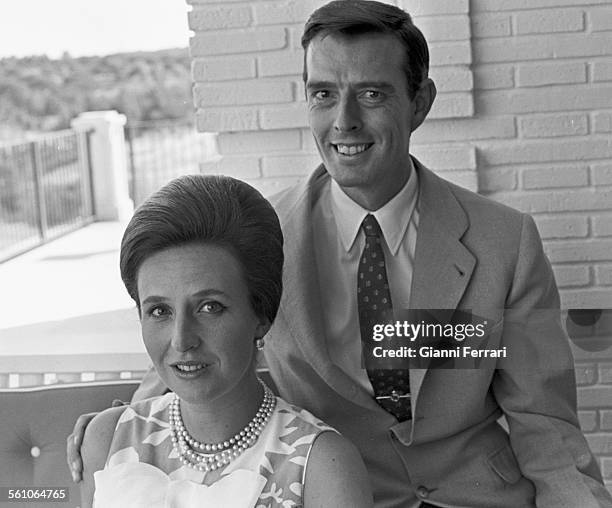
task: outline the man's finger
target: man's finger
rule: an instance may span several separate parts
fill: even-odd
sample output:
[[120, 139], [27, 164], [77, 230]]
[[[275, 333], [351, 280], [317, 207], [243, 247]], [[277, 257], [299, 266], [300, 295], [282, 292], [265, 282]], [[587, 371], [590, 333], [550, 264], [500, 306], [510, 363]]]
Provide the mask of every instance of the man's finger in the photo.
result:
[[79, 417], [76, 422], [73, 431], [67, 438], [67, 446], [66, 450], [68, 467], [70, 468], [71, 474], [74, 482], [77, 483], [82, 480], [82, 475], [83, 467], [80, 450], [86, 427], [97, 413], [88, 413]]

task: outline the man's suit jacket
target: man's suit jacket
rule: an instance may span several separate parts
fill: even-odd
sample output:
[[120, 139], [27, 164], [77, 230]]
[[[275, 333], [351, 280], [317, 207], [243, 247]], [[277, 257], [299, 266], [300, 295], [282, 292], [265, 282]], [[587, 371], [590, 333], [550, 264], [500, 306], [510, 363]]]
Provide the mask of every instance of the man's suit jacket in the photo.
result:
[[[612, 505], [612, 499], [603, 486], [598, 467], [580, 430], [576, 415], [576, 392], [571, 351], [555, 310], [559, 307], [558, 291], [532, 218], [452, 184], [435, 175], [414, 160], [419, 176], [419, 221], [411, 295], [411, 309], [464, 309], [488, 318], [493, 325], [487, 348], [510, 346], [508, 359], [499, 359], [497, 365], [468, 370], [411, 368], [410, 373], [413, 420], [400, 423], [377, 405], [372, 396], [329, 360], [319, 295], [326, 289], [319, 286], [313, 245], [312, 202], [320, 186], [329, 184], [329, 176], [320, 166], [307, 181], [271, 198], [280, 218], [285, 240], [284, 290], [279, 314], [266, 338], [265, 357], [272, 376], [283, 398], [314, 413], [350, 439], [359, 449], [369, 471], [377, 508], [404, 508], [418, 505], [417, 498], [438, 506], [475, 508], [518, 507], [582, 508]], [[156, 375], [147, 375], [134, 399], [160, 394], [164, 388]], [[497, 421], [504, 414], [510, 434]]]
[[[369, 470], [377, 508], [416, 506], [416, 497], [438, 506], [467, 507], [571, 507], [612, 506], [612, 500], [604, 488], [597, 465], [580, 430], [576, 414], [576, 393], [571, 350], [558, 318], [559, 297], [553, 274], [532, 218], [449, 183], [414, 161], [419, 175], [419, 222], [411, 296], [411, 309], [467, 309], [494, 322], [489, 347], [512, 345], [508, 358], [498, 360], [497, 368], [463, 369], [410, 369], [410, 382], [413, 401], [413, 420], [400, 423], [378, 406], [372, 397], [329, 359], [319, 297], [326, 287], [319, 287], [313, 244], [312, 207], [319, 186], [328, 184], [330, 177], [321, 165], [307, 181], [272, 198], [280, 218], [285, 240], [284, 292], [278, 316], [266, 339], [265, 359], [283, 398], [307, 409], [337, 429], [357, 445]], [[518, 332], [508, 322], [504, 309], [509, 309], [514, 325], [535, 321], [535, 325]], [[497, 421], [504, 414], [510, 434]]]

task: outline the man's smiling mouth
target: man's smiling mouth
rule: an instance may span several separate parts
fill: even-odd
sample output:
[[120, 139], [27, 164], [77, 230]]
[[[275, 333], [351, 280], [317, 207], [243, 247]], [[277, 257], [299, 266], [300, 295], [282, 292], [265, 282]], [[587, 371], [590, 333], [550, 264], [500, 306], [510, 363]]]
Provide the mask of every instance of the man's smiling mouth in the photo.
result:
[[340, 154], [346, 156], [351, 156], [359, 154], [365, 151], [371, 147], [374, 143], [349, 144], [345, 144], [341, 143], [335, 144], [332, 143], [332, 145], [336, 150]]

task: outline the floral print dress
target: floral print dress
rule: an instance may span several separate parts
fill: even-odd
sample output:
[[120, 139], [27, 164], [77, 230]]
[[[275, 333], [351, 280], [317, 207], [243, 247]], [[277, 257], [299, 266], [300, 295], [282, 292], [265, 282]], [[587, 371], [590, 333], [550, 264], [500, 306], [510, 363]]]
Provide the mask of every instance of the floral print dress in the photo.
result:
[[173, 392], [162, 396], [141, 401], [126, 408], [117, 423], [105, 467], [94, 474], [95, 484], [94, 507], [99, 508], [113, 507], [180, 508], [211, 507], [218, 508], [298, 508], [303, 506], [302, 498], [306, 465], [313, 442], [320, 433], [334, 430], [317, 419], [310, 413], [293, 406], [278, 398], [274, 412], [256, 443], [224, 467], [211, 472], [200, 472], [182, 464], [170, 440], [169, 407], [174, 397]]

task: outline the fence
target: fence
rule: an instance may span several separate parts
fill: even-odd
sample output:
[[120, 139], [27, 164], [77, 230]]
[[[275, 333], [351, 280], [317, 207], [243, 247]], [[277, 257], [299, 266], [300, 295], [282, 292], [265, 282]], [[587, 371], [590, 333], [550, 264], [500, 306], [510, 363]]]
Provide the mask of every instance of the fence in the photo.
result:
[[94, 212], [92, 203], [91, 166], [89, 159], [89, 133], [66, 130], [47, 135], [33, 141], [0, 145], [0, 262], [8, 259], [92, 221]]
[[128, 169], [130, 181], [130, 196], [137, 207], [145, 198], [161, 186], [177, 176], [199, 172], [199, 163], [205, 161], [214, 148], [212, 135], [197, 132], [192, 121], [170, 121], [129, 122], [125, 130], [127, 146]]

